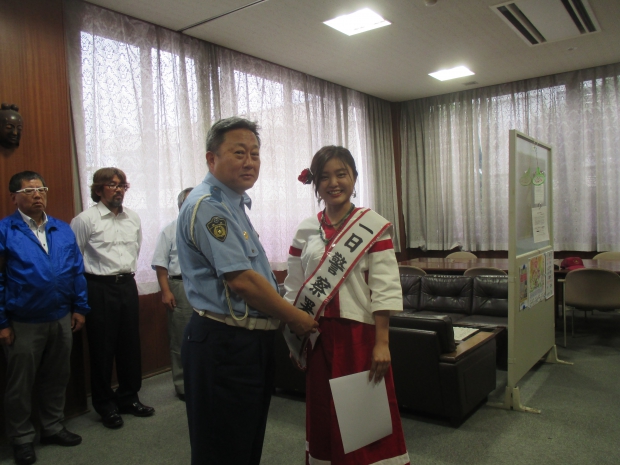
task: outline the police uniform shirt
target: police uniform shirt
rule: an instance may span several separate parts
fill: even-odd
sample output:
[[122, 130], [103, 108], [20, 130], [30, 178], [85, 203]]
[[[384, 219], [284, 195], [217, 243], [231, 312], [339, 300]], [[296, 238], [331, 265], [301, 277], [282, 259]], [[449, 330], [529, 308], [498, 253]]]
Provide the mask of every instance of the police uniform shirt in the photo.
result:
[[73, 219], [70, 225], [75, 234], [78, 245], [84, 257], [84, 265], [86, 273], [98, 275], [112, 275], [128, 273], [135, 273], [137, 268], [137, 260], [142, 240], [142, 234], [140, 217], [130, 209], [123, 207], [121, 212], [115, 216], [101, 201], [81, 213]]
[[[277, 282], [270, 267], [264, 250], [245, 212], [245, 206], [251, 207], [251, 201], [247, 194], [241, 195], [226, 186], [209, 173], [200, 185], [193, 189], [183, 204], [178, 220], [177, 235], [178, 255], [187, 296], [193, 308], [227, 315], [230, 313], [224, 285], [224, 273], [251, 269], [264, 276], [277, 291]], [[237, 317], [245, 315], [245, 302], [229, 289], [230, 303]], [[193, 225], [195, 246], [190, 235], [190, 226], [195, 206], [202, 196]], [[266, 318], [267, 316], [250, 307], [249, 316]]]
[[151, 265], [153, 270], [158, 266], [166, 268], [169, 276], [179, 276], [181, 273], [178, 258], [176, 235], [177, 225], [177, 219], [175, 219], [166, 226], [160, 233], [158, 237], [154, 254]]

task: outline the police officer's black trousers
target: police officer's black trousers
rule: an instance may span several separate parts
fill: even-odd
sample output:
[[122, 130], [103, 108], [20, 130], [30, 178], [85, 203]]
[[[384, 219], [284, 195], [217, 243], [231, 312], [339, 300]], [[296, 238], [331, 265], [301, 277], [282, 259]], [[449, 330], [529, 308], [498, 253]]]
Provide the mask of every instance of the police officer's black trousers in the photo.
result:
[[[141, 356], [139, 332], [139, 300], [136, 284], [133, 279], [118, 284], [95, 281], [87, 278], [88, 290], [88, 301], [92, 311], [86, 315], [86, 328], [89, 346], [92, 399], [94, 409], [103, 416], [123, 405], [128, 405], [138, 400], [137, 394], [141, 387], [142, 378], [141, 367]], [[119, 386], [115, 392], [111, 389], [112, 370], [115, 361]]]
[[253, 331], [229, 326], [194, 313], [185, 331], [182, 352], [184, 371], [185, 395], [192, 451], [192, 465], [259, 465], [273, 383], [274, 369], [273, 346], [275, 331]]

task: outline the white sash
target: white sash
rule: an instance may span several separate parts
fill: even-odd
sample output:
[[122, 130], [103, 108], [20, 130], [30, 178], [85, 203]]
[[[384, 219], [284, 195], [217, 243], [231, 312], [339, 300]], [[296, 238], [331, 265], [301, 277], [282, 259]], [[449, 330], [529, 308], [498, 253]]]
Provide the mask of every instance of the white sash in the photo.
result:
[[[326, 306], [336, 293], [354, 267], [361, 258], [391, 224], [378, 214], [370, 209], [362, 208], [355, 212], [344, 228], [332, 239], [318, 265], [306, 280], [297, 295], [294, 305], [298, 308], [308, 313], [318, 320]], [[298, 337], [287, 327], [284, 331], [284, 336], [292, 355], [301, 367], [305, 367], [305, 359], [302, 353], [308, 338], [302, 339]], [[310, 337], [317, 337], [318, 333]]]

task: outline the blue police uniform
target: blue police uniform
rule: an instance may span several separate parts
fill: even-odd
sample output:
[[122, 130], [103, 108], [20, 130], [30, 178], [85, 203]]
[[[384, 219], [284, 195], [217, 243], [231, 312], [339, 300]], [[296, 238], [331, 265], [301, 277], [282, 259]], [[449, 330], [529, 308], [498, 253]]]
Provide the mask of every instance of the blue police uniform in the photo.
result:
[[[200, 185], [193, 189], [185, 201], [179, 215], [177, 230], [177, 249], [187, 296], [195, 310], [185, 332], [182, 350], [186, 401], [192, 451], [192, 464], [259, 465], [274, 375], [273, 348], [274, 331], [275, 327], [259, 324], [269, 321], [266, 315], [250, 307], [231, 291], [227, 292], [224, 273], [251, 269], [264, 276], [277, 291], [277, 282], [271, 270], [264, 250], [245, 212], [245, 206], [251, 207], [251, 201], [247, 195], [240, 195], [223, 184], [209, 173]], [[258, 322], [255, 330], [253, 324], [243, 327], [246, 322]], [[241, 327], [226, 323], [237, 323], [242, 318]], [[228, 322], [217, 321], [228, 317]]]

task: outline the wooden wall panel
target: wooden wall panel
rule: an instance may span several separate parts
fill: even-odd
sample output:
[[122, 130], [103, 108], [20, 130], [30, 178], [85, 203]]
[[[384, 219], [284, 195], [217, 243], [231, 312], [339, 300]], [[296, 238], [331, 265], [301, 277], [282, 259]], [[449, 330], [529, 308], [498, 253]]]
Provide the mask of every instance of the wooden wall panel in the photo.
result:
[[37, 171], [44, 177], [50, 189], [48, 199], [48, 214], [68, 222], [74, 217], [68, 85], [66, 71], [65, 49], [61, 0], [24, 0], [16, 1], [0, 0], [0, 98], [1, 102], [18, 104], [24, 123], [24, 127], [20, 146], [12, 155], [0, 157], [0, 218], [16, 210], [8, 194], [8, 181], [14, 173], [25, 170]]
[[[20, 147], [9, 156], [0, 155], [0, 218], [16, 211], [8, 192], [8, 181], [13, 174], [25, 170], [37, 171], [44, 177], [49, 188], [47, 213], [68, 222], [74, 217], [69, 107], [62, 9], [62, 0], [24, 0], [16, 1], [0, 0], [0, 98], [1, 102], [17, 104], [24, 121], [24, 127]], [[84, 382], [84, 363], [81, 334], [75, 336], [72, 358], [72, 378], [67, 390], [66, 415], [74, 415], [86, 410], [87, 403]], [[3, 356], [0, 361], [0, 396], [3, 397], [6, 365]], [[0, 418], [5, 413], [0, 409]]]
[[171, 364], [169, 350], [169, 343], [167, 329], [167, 312], [161, 300], [161, 292], [153, 294], [140, 296], [140, 332], [142, 356], [142, 372], [145, 377], [160, 373], [169, 369]]

